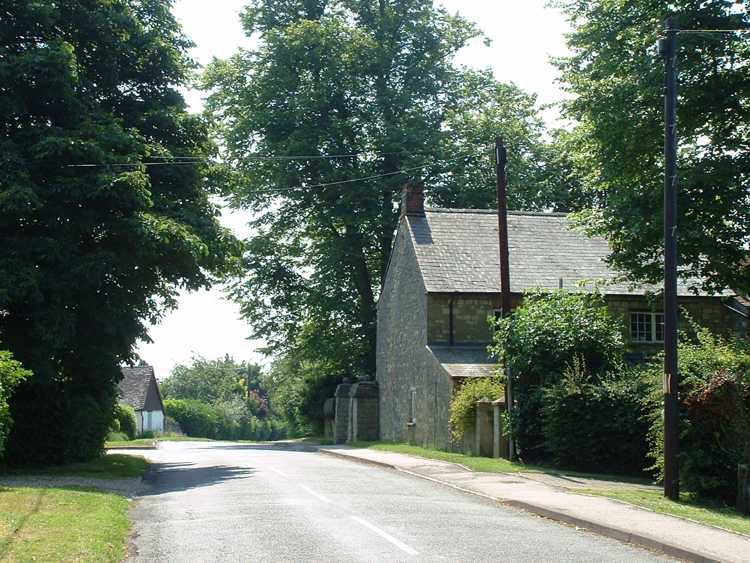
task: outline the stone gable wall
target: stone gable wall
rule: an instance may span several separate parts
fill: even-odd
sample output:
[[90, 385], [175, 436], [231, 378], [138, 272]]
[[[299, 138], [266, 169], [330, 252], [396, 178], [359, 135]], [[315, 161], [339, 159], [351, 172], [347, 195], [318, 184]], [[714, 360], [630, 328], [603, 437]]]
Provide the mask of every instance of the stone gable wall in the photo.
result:
[[[410, 442], [423, 446], [447, 447], [449, 440], [449, 405], [452, 392], [450, 378], [427, 348], [427, 296], [418, 267], [412, 241], [402, 221], [395, 241], [388, 273], [378, 304], [378, 327], [376, 357], [377, 366], [376, 377], [379, 387], [380, 437], [383, 441]], [[416, 423], [410, 424], [409, 418], [413, 388]]]

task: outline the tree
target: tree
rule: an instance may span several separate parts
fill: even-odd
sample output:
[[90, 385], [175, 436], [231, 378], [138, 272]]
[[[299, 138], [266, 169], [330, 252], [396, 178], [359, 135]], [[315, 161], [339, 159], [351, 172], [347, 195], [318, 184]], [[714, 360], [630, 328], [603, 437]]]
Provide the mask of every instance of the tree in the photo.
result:
[[[207, 108], [217, 120], [227, 162], [233, 167], [234, 205], [256, 211], [255, 235], [247, 242], [242, 275], [230, 292], [258, 336], [267, 340], [269, 352], [291, 355], [293, 361], [321, 362], [332, 376], [373, 374], [376, 300], [388, 264], [402, 186], [408, 178], [427, 181], [433, 201], [438, 203], [487, 205], [494, 193], [490, 145], [498, 132], [505, 132], [519, 151], [512, 163], [524, 178], [533, 174], [536, 182], [518, 203], [539, 208], [547, 204], [535, 201], [531, 190], [544, 191], [530, 162], [538, 156], [541, 124], [534, 115], [535, 100], [512, 85], [500, 85], [488, 75], [454, 67], [453, 55], [480, 32], [472, 25], [425, 0], [380, 0], [290, 1], [252, 0], [242, 16], [247, 35], [259, 37], [258, 47], [210, 65], [204, 77], [210, 93]], [[313, 155], [308, 159], [283, 159], [293, 155]], [[378, 179], [352, 181], [373, 176]]]
[[[603, 191], [602, 203], [581, 216], [591, 232], [607, 236], [612, 244], [612, 265], [626, 271], [632, 280], [657, 282], [662, 269], [663, 101], [663, 63], [655, 45], [670, 12], [684, 29], [733, 29], [750, 27], [747, 6], [726, 0], [664, 2], [657, 0], [562, 1], [558, 2], [575, 28], [568, 41], [573, 55], [556, 60], [569, 92], [575, 96], [565, 106], [567, 116], [578, 121], [578, 135], [581, 142], [571, 148], [588, 186]], [[678, 59], [680, 100], [678, 116], [680, 189], [678, 204], [680, 275], [690, 283], [708, 290], [732, 288], [746, 292], [750, 289], [750, 264], [746, 253], [750, 239], [750, 192], [748, 188], [750, 156], [746, 150], [750, 137], [747, 125], [750, 114], [750, 45], [745, 34], [692, 33], [680, 35]]]
[[[0, 312], [0, 333], [4, 343], [35, 375], [20, 386], [10, 403], [15, 424], [7, 446], [10, 461], [47, 463], [84, 459], [100, 452], [113, 412], [120, 363], [132, 359], [134, 342], [147, 338], [146, 324], [174, 304], [177, 287], [190, 290], [208, 286], [226, 267], [237, 243], [217, 222], [218, 211], [208, 198], [216, 188], [209, 179], [209, 167], [200, 163], [215, 153], [204, 119], [188, 114], [177, 88], [188, 80], [193, 67], [185, 52], [190, 45], [169, 10], [171, 2], [159, 0], [64, 1], [58, 2], [11, 0], [4, 2], [0, 34], [0, 219]], [[190, 157], [202, 161], [173, 164], [174, 160]], [[142, 162], [167, 162], [169, 166], [143, 166]]]
[[189, 365], [180, 364], [174, 367], [170, 375], [160, 385], [164, 397], [170, 399], [194, 400], [209, 404], [215, 404], [232, 401], [237, 399], [245, 403], [254, 411], [252, 414], [268, 414], [268, 405], [267, 394], [263, 386], [261, 366], [244, 362], [238, 363], [226, 354], [222, 359], [208, 360], [202, 357], [195, 357]]

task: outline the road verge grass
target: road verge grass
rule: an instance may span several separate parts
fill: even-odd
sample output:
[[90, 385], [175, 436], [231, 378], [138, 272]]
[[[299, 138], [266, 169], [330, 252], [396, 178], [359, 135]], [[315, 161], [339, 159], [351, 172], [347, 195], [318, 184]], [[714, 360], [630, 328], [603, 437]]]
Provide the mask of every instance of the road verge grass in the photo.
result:
[[130, 528], [128, 513], [128, 500], [120, 495], [93, 490], [69, 488], [54, 488], [0, 487], [0, 560], [9, 562], [44, 561], [76, 562], [81, 561], [118, 562], [124, 560]]
[[[0, 486], [0, 560], [9, 562], [44, 561], [78, 562], [85, 561], [118, 562], [124, 559], [131, 527], [128, 511], [130, 502], [123, 495], [87, 487], [66, 486], [64, 479], [58, 483], [55, 478], [81, 477], [89, 479], [121, 479], [142, 477], [148, 467], [148, 462], [142, 457], [111, 453], [89, 462], [50, 467], [5, 468], [0, 475], [20, 479], [19, 486]], [[42, 487], [22, 485], [35, 485], [34, 476], [48, 476], [51, 480]]]
[[513, 462], [500, 458], [475, 457], [459, 453], [430, 449], [412, 445], [399, 443], [375, 442], [356, 442], [351, 444], [352, 447], [392, 452], [459, 464], [465, 466], [474, 471], [482, 472], [509, 473], [539, 471], [538, 467]]
[[152, 449], [156, 448], [159, 442], [181, 442], [185, 441], [206, 442], [214, 441], [213, 439], [174, 435], [166, 435], [153, 438], [142, 438], [130, 440], [119, 440], [107, 441], [105, 444], [105, 449]]
[[106, 479], [115, 479], [141, 477], [148, 468], [148, 463], [143, 457], [120, 454], [108, 454], [89, 462], [71, 464], [59, 466], [31, 467], [7, 467], [0, 471], [0, 476], [4, 475], [17, 477], [22, 476], [42, 475], [49, 476], [76, 476]]
[[605, 497], [614, 499], [659, 513], [687, 519], [702, 524], [717, 527], [734, 532], [750, 536], [750, 517], [744, 515], [733, 508], [716, 502], [712, 502], [700, 499], [691, 493], [681, 493], [679, 502], [672, 501], [664, 497], [662, 491], [607, 489], [577, 489], [576, 493]]

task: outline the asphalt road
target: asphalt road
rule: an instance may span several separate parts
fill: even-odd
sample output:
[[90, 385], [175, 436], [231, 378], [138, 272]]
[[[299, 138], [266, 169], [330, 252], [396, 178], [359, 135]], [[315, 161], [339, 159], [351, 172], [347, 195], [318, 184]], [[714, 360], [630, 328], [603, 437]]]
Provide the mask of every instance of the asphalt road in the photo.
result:
[[421, 479], [394, 471], [342, 460], [311, 451], [291, 451], [263, 445], [220, 443], [166, 443], [146, 454], [155, 464], [148, 479], [150, 485], [134, 507], [135, 531], [128, 560], [140, 562], [269, 561], [655, 561], [665, 559], [641, 549], [571, 528]]

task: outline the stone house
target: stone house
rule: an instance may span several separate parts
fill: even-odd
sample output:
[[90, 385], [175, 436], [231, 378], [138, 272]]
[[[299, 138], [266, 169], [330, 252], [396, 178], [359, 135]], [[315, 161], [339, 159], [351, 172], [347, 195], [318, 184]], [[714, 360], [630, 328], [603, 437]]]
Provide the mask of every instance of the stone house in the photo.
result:
[[147, 366], [125, 367], [121, 368], [123, 378], [118, 385], [119, 402], [129, 405], [135, 410], [137, 435], [146, 432], [164, 432], [165, 417], [163, 404], [153, 367]]
[[[500, 311], [498, 230], [497, 215], [491, 210], [425, 209], [422, 188], [405, 188], [401, 216], [378, 306], [377, 363], [376, 376], [380, 392], [380, 439], [408, 443], [450, 449], [449, 406], [454, 391], [465, 379], [493, 375], [496, 366], [485, 350], [492, 338], [488, 317]], [[509, 212], [508, 221], [512, 305], [517, 305], [525, 291], [536, 288], [554, 290], [560, 287], [576, 290], [587, 282], [590, 289], [597, 281], [611, 311], [623, 317], [623, 328], [632, 354], [645, 355], [662, 347], [663, 316], [658, 302], [651, 297], [656, 288], [632, 287], [617, 280], [619, 276], [604, 263], [609, 251], [606, 239], [588, 237], [571, 229], [566, 215], [554, 213]], [[694, 295], [683, 284], [678, 287], [679, 302], [698, 323], [720, 332], [747, 329], [747, 315], [733, 296]]]

